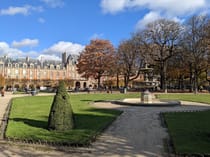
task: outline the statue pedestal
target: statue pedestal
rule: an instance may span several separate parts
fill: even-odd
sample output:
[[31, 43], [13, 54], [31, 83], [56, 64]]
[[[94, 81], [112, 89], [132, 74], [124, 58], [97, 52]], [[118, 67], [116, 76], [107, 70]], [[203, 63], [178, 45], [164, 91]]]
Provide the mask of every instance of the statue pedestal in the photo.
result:
[[150, 93], [147, 89], [146, 91], [141, 93], [141, 103], [146, 103], [144, 104], [148, 103], [152, 103], [152, 93]]

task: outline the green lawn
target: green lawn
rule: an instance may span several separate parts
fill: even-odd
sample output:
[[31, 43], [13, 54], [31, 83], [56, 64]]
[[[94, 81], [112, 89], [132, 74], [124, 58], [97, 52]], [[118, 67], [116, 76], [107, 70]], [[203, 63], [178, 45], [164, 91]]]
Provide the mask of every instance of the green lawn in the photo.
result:
[[171, 136], [174, 147], [176, 153], [181, 154], [188, 153], [192, 154], [193, 153], [210, 154], [210, 111], [201, 111], [203, 112], [198, 112], [186, 113], [182, 112], [178, 113], [165, 113], [164, 116], [165, 119], [167, 124], [170, 136]]
[[187, 93], [177, 94], [173, 94], [167, 93], [169, 94], [157, 94], [157, 97], [160, 99], [165, 99], [180, 100], [187, 101], [198, 102], [210, 104], [210, 94], [197, 94], [189, 93], [185, 94]]
[[[191, 154], [195, 153], [206, 154], [210, 154], [210, 110], [206, 111], [198, 112], [192, 112], [188, 113], [184, 112], [174, 113], [165, 113], [164, 116], [166, 123], [167, 124], [170, 136], [171, 136], [175, 151], [178, 154], [187, 154], [185, 153]], [[158, 96], [159, 98], [170, 99], [186, 100], [187, 101], [202, 102], [210, 104], [210, 95], [208, 94], [200, 94], [196, 95], [192, 94], [163, 94]]]
[[131, 98], [135, 97], [139, 97], [139, 93], [129, 94], [102, 94], [86, 94], [70, 95], [72, 107], [75, 114], [76, 128], [70, 131], [66, 132], [62, 132], [48, 131], [47, 126], [48, 117], [53, 98], [53, 96], [30, 96], [19, 98], [14, 98], [13, 102], [10, 115], [10, 119], [8, 125], [6, 133], [6, 137], [14, 139], [22, 140], [26, 140], [56, 142], [72, 144], [84, 145], [88, 144], [105, 128], [122, 112], [116, 110], [98, 109], [91, 107], [90, 102], [100, 100], [111, 100], [122, 99], [127, 97]]

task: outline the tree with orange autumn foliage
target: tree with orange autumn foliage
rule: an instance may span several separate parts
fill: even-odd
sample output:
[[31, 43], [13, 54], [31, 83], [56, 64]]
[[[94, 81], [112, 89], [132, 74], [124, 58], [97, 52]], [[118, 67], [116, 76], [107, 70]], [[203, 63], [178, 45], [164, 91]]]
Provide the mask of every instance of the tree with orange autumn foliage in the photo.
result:
[[82, 77], [87, 77], [85, 78], [93, 77], [93, 78], [98, 80], [98, 87], [100, 87], [100, 85], [101, 77], [108, 74], [114, 63], [114, 48], [110, 41], [106, 40], [98, 39], [94, 39], [96, 40], [91, 40], [90, 44], [85, 47], [85, 48], [80, 55], [78, 60], [77, 69], [79, 74], [82, 74]]
[[4, 87], [5, 83], [5, 79], [3, 75], [1, 73], [0, 76], [0, 89]]

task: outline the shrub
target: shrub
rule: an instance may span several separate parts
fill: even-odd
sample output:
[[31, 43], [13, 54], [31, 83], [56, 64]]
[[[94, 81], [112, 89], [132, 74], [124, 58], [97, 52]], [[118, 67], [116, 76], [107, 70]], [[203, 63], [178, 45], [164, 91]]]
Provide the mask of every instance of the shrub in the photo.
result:
[[64, 131], [72, 129], [74, 126], [74, 121], [72, 108], [69, 99], [70, 101], [70, 98], [67, 92], [65, 87], [65, 83], [62, 81], [59, 82], [59, 86], [58, 88], [52, 104], [48, 120], [48, 129], [51, 130]]

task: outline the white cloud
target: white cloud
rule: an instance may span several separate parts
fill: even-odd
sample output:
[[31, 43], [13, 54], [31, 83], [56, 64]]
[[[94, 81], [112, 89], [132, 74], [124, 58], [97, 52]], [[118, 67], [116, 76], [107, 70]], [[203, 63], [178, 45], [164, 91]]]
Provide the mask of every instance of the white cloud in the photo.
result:
[[169, 15], [178, 16], [193, 13], [201, 9], [206, 8], [207, 4], [207, 1], [205, 0], [199, 0], [195, 1], [189, 0], [169, 0], [158, 0], [160, 1], [155, 1], [151, 3], [149, 3], [149, 9], [156, 10], [161, 10], [167, 14]]
[[5, 50], [3, 49], [8, 49], [9, 47], [9, 45], [5, 42], [0, 42], [0, 51]]
[[196, 13], [198, 14], [208, 12], [210, 9], [210, 3], [208, 3], [208, 0], [194, 0], [196, 1], [188, 0], [155, 0], [157, 1], [151, 0], [121, 0], [117, 1], [111, 0], [101, 0], [101, 7], [104, 13], [116, 14], [117, 13], [123, 11], [134, 9], [140, 10], [140, 9], [149, 11], [145, 14], [142, 14], [143, 18], [142, 18], [137, 22], [136, 27], [137, 30], [143, 28], [147, 23], [151, 22], [160, 18], [164, 18], [173, 20], [179, 22], [183, 22], [185, 17]]
[[20, 14], [25, 15], [25, 16], [30, 14], [32, 11], [37, 12], [42, 12], [43, 10], [43, 8], [41, 7], [35, 7], [28, 5], [26, 5], [22, 7], [18, 7], [10, 6], [9, 8], [0, 10], [0, 15], [13, 15]]
[[[40, 52], [32, 50], [24, 52], [18, 48], [14, 47], [11, 47], [8, 43], [4, 42], [0, 42], [0, 56], [4, 56], [5, 55], [12, 58], [20, 58], [28, 56], [32, 58], [36, 58], [40, 60], [61, 60], [61, 53], [66, 52], [68, 53], [66, 54], [79, 54], [84, 48], [85, 47], [79, 44], [68, 42], [61, 41], [57, 43], [48, 48], [41, 51]], [[24, 43], [23, 41], [22, 43]], [[28, 45], [30, 45], [29, 43]]]
[[70, 42], [61, 41], [57, 43], [47, 49], [43, 50], [43, 54], [53, 54], [59, 56], [61, 56], [61, 53], [66, 52], [70, 54], [79, 54], [79, 52], [81, 52], [84, 48], [84, 46], [82, 45]]
[[145, 28], [145, 26], [149, 23], [162, 18], [166, 18], [174, 21], [179, 23], [183, 23], [185, 20], [181, 18], [168, 16], [165, 17], [161, 16], [161, 14], [160, 13], [151, 11], [152, 12], [150, 12], [146, 14], [145, 15], [143, 18], [138, 21], [135, 27], [136, 32], [137, 31]]
[[61, 61], [61, 58], [55, 55], [46, 55], [42, 54], [38, 56], [37, 59], [41, 61], [48, 60], [52, 60]]
[[103, 10], [104, 13], [114, 13], [124, 10], [127, 6], [127, 4], [128, 0], [102, 0], [101, 2], [101, 6]]
[[62, 0], [40, 0], [43, 2], [48, 5], [48, 6], [53, 8], [62, 7], [64, 6], [64, 1]]
[[34, 47], [38, 45], [39, 44], [39, 40], [37, 39], [31, 39], [25, 38], [27, 39], [24, 39], [20, 41], [13, 41], [12, 43], [12, 47], [18, 48], [25, 47]]
[[40, 17], [39, 19], [38, 17], [38, 22], [41, 23], [45, 23], [46, 22], [44, 18]]
[[136, 26], [136, 30], [138, 30], [144, 28], [144, 26], [145, 26], [149, 23], [156, 20], [161, 18], [160, 14], [158, 12], [154, 12], [152, 11], [150, 12], [144, 16], [141, 20], [139, 20]]
[[38, 56], [39, 55], [38, 52], [34, 51], [29, 51], [25, 52], [21, 50], [17, 49], [19, 48], [14, 48], [10, 47], [8, 43], [4, 42], [0, 42], [0, 56], [4, 56], [5, 55], [12, 58], [19, 58], [29, 56], [33, 58]]
[[1, 56], [6, 55], [9, 57], [12, 57], [17, 58], [17, 56], [23, 56], [24, 53], [20, 50], [13, 48], [10, 47], [9, 44], [8, 44], [5, 42], [0, 42], [0, 54]]
[[20, 14], [27, 15], [29, 11], [27, 7], [10, 7], [7, 9], [2, 9], [0, 13], [2, 14], [0, 15], [11, 15]]
[[157, 1], [149, 0], [120, 0], [116, 1], [112, 0], [101, 0], [101, 4], [102, 10], [106, 13], [116, 13], [123, 10], [136, 8], [145, 9], [145, 8], [151, 10], [149, 11], [161, 12], [167, 14], [168, 14], [168, 16], [174, 15], [173, 16], [185, 15], [184, 14], [192, 13], [199, 10], [199, 9], [203, 9], [202, 10], [208, 6], [209, 7], [207, 0], [199, 0], [195, 1], [189, 0], [155, 0]]

